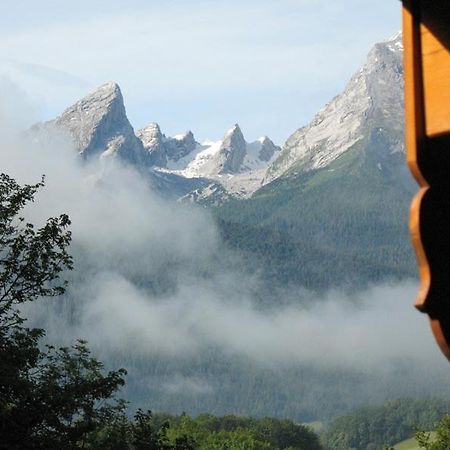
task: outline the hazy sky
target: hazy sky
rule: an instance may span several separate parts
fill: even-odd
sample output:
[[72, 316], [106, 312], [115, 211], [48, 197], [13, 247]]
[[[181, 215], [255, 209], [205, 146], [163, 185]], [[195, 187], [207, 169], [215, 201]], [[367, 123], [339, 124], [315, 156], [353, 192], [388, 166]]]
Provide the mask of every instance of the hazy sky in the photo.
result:
[[129, 117], [136, 129], [152, 121], [158, 121], [167, 135], [192, 128], [198, 140], [209, 138], [218, 139], [234, 122], [239, 122], [248, 141], [266, 134], [281, 144], [291, 132], [308, 121], [317, 110], [341, 90], [351, 75], [364, 60], [367, 52], [374, 43], [387, 38], [400, 28], [400, 2], [393, 0], [343, 0], [335, 3], [325, 0], [127, 0], [79, 0], [75, 2], [62, 2], [58, 0], [8, 0], [2, 3], [0, 14], [0, 76], [7, 76], [33, 98], [33, 110], [35, 119], [51, 117], [95, 86], [109, 80], [117, 81], [122, 88]]

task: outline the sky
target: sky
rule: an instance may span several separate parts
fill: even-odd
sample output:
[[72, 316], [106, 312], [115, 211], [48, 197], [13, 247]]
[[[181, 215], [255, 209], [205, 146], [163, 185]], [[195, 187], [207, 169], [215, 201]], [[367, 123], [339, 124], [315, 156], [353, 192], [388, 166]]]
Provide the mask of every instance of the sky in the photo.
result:
[[225, 131], [236, 122], [240, 124], [246, 139], [251, 141], [265, 134], [281, 145], [291, 133], [308, 122], [321, 107], [342, 90], [351, 75], [364, 61], [367, 53], [375, 42], [386, 39], [400, 29], [400, 2], [393, 0], [343, 0], [339, 2], [320, 0], [127, 0], [80, 0], [76, 2], [63, 2], [55, 0], [9, 0], [2, 2], [0, 18], [0, 77], [7, 78], [29, 97], [33, 120], [50, 119], [95, 87], [107, 81], [116, 81], [122, 89], [129, 119], [136, 129], [154, 121], [160, 124], [164, 133], [170, 136], [191, 128], [198, 140], [221, 138]]

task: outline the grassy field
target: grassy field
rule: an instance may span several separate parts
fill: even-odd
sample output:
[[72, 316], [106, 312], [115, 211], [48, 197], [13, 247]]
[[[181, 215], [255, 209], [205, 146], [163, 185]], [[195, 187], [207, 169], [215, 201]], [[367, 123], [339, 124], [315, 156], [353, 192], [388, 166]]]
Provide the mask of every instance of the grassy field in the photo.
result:
[[419, 447], [415, 438], [410, 438], [395, 445], [394, 448], [396, 450], [420, 450], [420, 447]]
[[396, 450], [420, 450], [422, 449], [418, 444], [415, 438], [410, 438], [395, 445], [394, 448]]
[[320, 421], [315, 421], [313, 422], [303, 423], [303, 425], [309, 428], [316, 433], [320, 433], [323, 431], [324, 427], [324, 423]]

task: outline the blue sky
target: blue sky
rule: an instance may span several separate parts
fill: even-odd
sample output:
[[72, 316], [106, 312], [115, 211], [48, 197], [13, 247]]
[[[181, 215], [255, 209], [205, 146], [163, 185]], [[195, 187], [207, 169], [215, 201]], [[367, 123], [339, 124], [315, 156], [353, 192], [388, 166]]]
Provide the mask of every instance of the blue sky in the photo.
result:
[[343, 0], [336, 2], [317, 0], [219, 0], [215, 1], [195, 0], [133, 0], [129, 1], [81, 0], [70, 2], [51, 0], [15, 0], [2, 5], [0, 17], [0, 76], [7, 77], [31, 97], [28, 102], [33, 105], [33, 120], [52, 117], [95, 86], [110, 80], [117, 81], [122, 88], [129, 118], [136, 129], [156, 120], [166, 134], [174, 134], [191, 128], [199, 140], [220, 138], [226, 129], [238, 121], [248, 141], [266, 134], [282, 144], [290, 133], [310, 120], [314, 113], [342, 89], [352, 74], [363, 62], [368, 51], [375, 42], [388, 38], [400, 28], [400, 2], [393, 0]]

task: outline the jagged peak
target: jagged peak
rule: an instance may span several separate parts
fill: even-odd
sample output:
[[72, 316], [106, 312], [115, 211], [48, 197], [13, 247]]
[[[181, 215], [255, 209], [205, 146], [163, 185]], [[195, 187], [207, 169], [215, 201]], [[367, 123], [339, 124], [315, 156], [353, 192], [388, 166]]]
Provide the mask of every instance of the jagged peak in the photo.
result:
[[120, 99], [122, 102], [122, 95], [121, 90], [119, 86], [116, 82], [111, 81], [103, 84], [97, 87], [91, 91], [84, 97], [79, 102], [85, 102], [89, 100], [100, 101], [103, 99]]
[[110, 93], [117, 92], [121, 92], [120, 87], [117, 82], [112, 81], [108, 81], [99, 86], [95, 89], [94, 88], [94, 93], [95, 91], [112, 92]]
[[262, 145], [269, 144], [275, 145], [273, 141], [266, 135], [265, 135], [261, 137], [256, 140], [262, 144]]
[[179, 141], [187, 139], [191, 139], [195, 137], [194, 136], [191, 130], [187, 130], [186, 132], [180, 133], [176, 135], [172, 136], [172, 139], [179, 140]]
[[[103, 84], [91, 91], [85, 96], [74, 104], [66, 109], [57, 119], [57, 122], [64, 121], [66, 117], [78, 116], [81, 121], [85, 115], [99, 118], [103, 117], [111, 108], [112, 105], [115, 105], [115, 109], [125, 116], [125, 108], [120, 88], [118, 84], [114, 82], [108, 82]], [[67, 125], [71, 128], [70, 124]]]
[[391, 42], [395, 42], [402, 41], [402, 35], [403, 37], [402, 30], [400, 30], [398, 31], [387, 39], [385, 41], [386, 43]]
[[227, 148], [230, 144], [244, 146], [246, 143], [244, 136], [238, 124], [236, 124], [228, 130], [224, 136], [222, 146]]
[[231, 128], [227, 130], [226, 135], [227, 136], [237, 133], [241, 133], [242, 135], [242, 131], [239, 125], [239, 124], [235, 123]]
[[165, 136], [161, 132], [159, 124], [155, 122], [151, 122], [146, 126], [136, 131], [136, 135], [142, 142], [144, 146], [147, 150], [154, 150], [161, 147]]
[[380, 60], [387, 61], [395, 61], [400, 60], [403, 52], [403, 48], [402, 33], [400, 32], [392, 36], [388, 39], [384, 41], [375, 44], [369, 53], [367, 60], [366, 67], [372, 65]]
[[142, 134], [146, 132], [150, 132], [161, 133], [161, 130], [159, 124], [155, 122], [152, 122], [150, 123], [144, 127], [138, 130], [137, 133]]
[[119, 85], [114, 82], [107, 82], [90, 91], [87, 95], [68, 108], [52, 122], [58, 127], [65, 129], [71, 136], [78, 152], [87, 158], [95, 154], [104, 158], [118, 155], [125, 161], [142, 163], [144, 152], [141, 142], [136, 137], [133, 129], [127, 117], [122, 94]]
[[403, 32], [399, 31], [398, 32], [391, 36], [387, 39], [383, 41], [376, 44], [374, 48], [378, 48], [378, 49], [382, 48], [387, 49], [391, 52], [398, 53], [402, 53], [403, 51], [403, 46], [402, 33]]
[[353, 76], [346, 86], [345, 90], [334, 98], [318, 112], [309, 124], [298, 129], [288, 138], [280, 155], [269, 168], [264, 182], [269, 182], [293, 166], [305, 171], [313, 169], [323, 168], [335, 160], [370, 133], [370, 129], [376, 124], [399, 132], [403, 128], [402, 85], [403, 80], [402, 61], [402, 33], [397, 33], [383, 42], [375, 44], [368, 54], [366, 62]]

